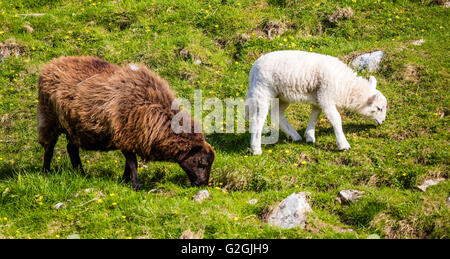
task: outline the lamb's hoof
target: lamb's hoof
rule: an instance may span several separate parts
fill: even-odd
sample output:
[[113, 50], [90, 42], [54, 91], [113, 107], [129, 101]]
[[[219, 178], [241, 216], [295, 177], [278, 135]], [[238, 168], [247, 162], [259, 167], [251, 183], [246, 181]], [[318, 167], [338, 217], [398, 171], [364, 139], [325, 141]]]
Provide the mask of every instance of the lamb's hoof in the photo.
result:
[[306, 143], [310, 144], [314, 144], [315, 142], [315, 138], [313, 138], [308, 136], [304, 137], [306, 138]]
[[248, 152], [249, 151], [254, 155], [261, 155], [262, 153], [262, 149], [258, 148], [260, 149], [257, 148], [253, 149], [254, 148], [249, 148]]
[[339, 147], [339, 150], [342, 151], [350, 150], [351, 149], [350, 145], [347, 146]]
[[292, 137], [292, 141], [295, 142], [300, 142], [302, 139], [303, 138], [299, 135], [297, 136]]

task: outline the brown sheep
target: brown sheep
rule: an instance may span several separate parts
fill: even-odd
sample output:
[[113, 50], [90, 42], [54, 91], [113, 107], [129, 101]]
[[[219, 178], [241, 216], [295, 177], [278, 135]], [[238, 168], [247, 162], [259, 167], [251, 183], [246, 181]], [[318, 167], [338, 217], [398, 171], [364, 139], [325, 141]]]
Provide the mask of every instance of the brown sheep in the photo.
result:
[[177, 162], [188, 175], [192, 185], [197, 186], [208, 184], [210, 171], [215, 155], [210, 145], [205, 141], [203, 133], [183, 133], [175, 134], [171, 128], [171, 118], [181, 111], [170, 109], [175, 96], [168, 83], [141, 65], [118, 66], [94, 57], [60, 57], [45, 65], [39, 78], [39, 100], [37, 116], [39, 141], [44, 148], [44, 158], [43, 171], [49, 171], [54, 148], [60, 134], [64, 132], [68, 141], [67, 150], [73, 167], [83, 172], [78, 149], [106, 151], [120, 149], [126, 159], [125, 171], [122, 179], [126, 182], [132, 181], [133, 190], [138, 189], [136, 153], [145, 161], [164, 161]]

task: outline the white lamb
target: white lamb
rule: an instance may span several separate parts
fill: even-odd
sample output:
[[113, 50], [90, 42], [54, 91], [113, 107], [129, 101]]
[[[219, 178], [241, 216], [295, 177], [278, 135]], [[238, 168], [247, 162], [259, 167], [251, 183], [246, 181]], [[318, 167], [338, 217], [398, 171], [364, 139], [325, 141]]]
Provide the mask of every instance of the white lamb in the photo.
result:
[[334, 128], [337, 144], [339, 150], [349, 150], [350, 146], [344, 135], [340, 115], [337, 108], [344, 108], [370, 118], [379, 126], [386, 118], [386, 98], [376, 88], [376, 80], [372, 75], [369, 80], [359, 76], [345, 64], [335, 57], [302, 51], [286, 51], [272, 52], [260, 57], [254, 64], [249, 75], [249, 88], [247, 92], [247, 97], [251, 134], [250, 147], [255, 155], [261, 154], [261, 134], [269, 109], [271, 98], [279, 98], [279, 128], [294, 141], [300, 141], [301, 137], [284, 116], [284, 112], [291, 102], [309, 102], [312, 106], [312, 110], [305, 134], [306, 142], [315, 143], [315, 124], [322, 110]]

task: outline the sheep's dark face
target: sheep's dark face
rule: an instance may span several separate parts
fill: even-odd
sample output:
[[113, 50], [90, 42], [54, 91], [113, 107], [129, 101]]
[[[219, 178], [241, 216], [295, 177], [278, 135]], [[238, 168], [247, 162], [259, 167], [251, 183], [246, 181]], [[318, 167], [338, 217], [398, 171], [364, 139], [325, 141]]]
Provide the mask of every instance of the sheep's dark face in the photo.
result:
[[211, 169], [215, 156], [215, 154], [210, 145], [203, 141], [203, 144], [194, 146], [188, 153], [179, 163], [182, 169], [187, 173], [192, 185], [197, 186], [207, 185], [209, 181], [209, 177]]

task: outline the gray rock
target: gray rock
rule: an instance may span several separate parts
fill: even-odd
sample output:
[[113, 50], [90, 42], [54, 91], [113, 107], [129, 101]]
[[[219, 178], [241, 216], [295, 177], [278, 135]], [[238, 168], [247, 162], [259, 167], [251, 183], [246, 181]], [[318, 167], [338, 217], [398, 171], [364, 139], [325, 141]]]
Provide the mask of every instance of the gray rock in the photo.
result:
[[424, 192], [425, 192], [428, 187], [435, 185], [443, 181], [445, 181], [445, 179], [443, 178], [439, 178], [435, 179], [427, 180], [421, 185], [417, 187]]
[[288, 229], [299, 226], [302, 228], [304, 228], [306, 224], [306, 213], [312, 212], [312, 210], [306, 199], [306, 194], [301, 192], [302, 193], [294, 193], [289, 196], [280, 203], [276, 208], [271, 211], [267, 217], [268, 225], [280, 227], [284, 229]]
[[248, 205], [249, 204], [253, 205], [257, 203], [259, 201], [256, 199], [252, 199], [248, 201]]
[[375, 52], [363, 54], [355, 58], [352, 62], [353, 69], [354, 68], [360, 70], [366, 70], [370, 72], [374, 72], [378, 70], [382, 59], [385, 52], [381, 51], [375, 51]]
[[360, 198], [361, 198], [364, 193], [364, 191], [352, 190], [344, 190], [340, 191], [337, 198], [336, 199], [340, 204], [347, 203], [354, 203]]
[[201, 202], [206, 199], [209, 198], [210, 195], [208, 191], [206, 190], [202, 190], [200, 191], [196, 194], [195, 194], [193, 198], [194, 198], [195, 201], [200, 202]]
[[418, 39], [420, 40], [416, 40], [410, 43], [413, 45], [419, 46], [423, 44], [425, 41], [424, 39]]
[[53, 206], [56, 210], [57, 209], [64, 208], [65, 207], [64, 203], [60, 202], [56, 204]]

